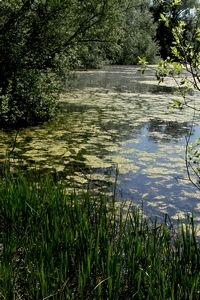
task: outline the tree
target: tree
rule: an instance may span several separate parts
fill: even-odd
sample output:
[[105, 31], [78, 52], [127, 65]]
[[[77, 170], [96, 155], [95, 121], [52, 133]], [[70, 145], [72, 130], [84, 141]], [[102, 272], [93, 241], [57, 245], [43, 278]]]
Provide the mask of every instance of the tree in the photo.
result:
[[158, 53], [158, 48], [156, 43], [154, 39], [156, 31], [156, 26], [153, 22], [152, 17], [149, 11], [149, 2], [145, 0], [135, 1], [137, 0], [130, 0], [125, 2], [124, 7], [122, 10], [123, 16], [123, 21], [121, 26], [122, 32], [120, 42], [121, 51], [118, 52], [118, 56], [116, 59], [117, 63], [124, 64], [138, 64], [138, 56], [145, 56], [151, 63], [155, 62], [155, 59]]
[[117, 40], [116, 29], [118, 25], [120, 13], [119, 9], [120, 1], [108, 0], [24, 0], [9, 0], [5, 1], [0, 1], [0, 106], [0, 126], [11, 126], [33, 124], [47, 120], [54, 114], [55, 108], [55, 102], [59, 95], [62, 84], [62, 80], [66, 75], [66, 69], [79, 61], [80, 55], [82, 44], [87, 45], [88, 49], [94, 46], [95, 43], [100, 45], [100, 49]]
[[100, 43], [97, 36], [92, 44], [84, 40], [77, 45], [78, 60], [74, 62], [74, 67], [78, 63], [77, 67], [97, 67], [103, 63], [133, 64], [137, 64], [139, 55], [148, 57], [149, 61], [153, 63], [158, 52], [158, 47], [154, 40], [156, 26], [153, 22], [152, 16], [149, 11], [149, 2], [146, 0], [135, 1], [137, 0], [124, 0], [119, 3], [115, 11], [115, 15], [110, 15], [108, 19], [109, 27], [107, 23], [107, 29], [113, 28], [112, 29], [113, 34], [110, 42]]
[[[192, 26], [193, 18], [193, 11], [198, 5], [198, 0], [181, 0], [183, 1], [175, 0], [169, 0], [165, 1], [161, 0], [153, 0], [151, 5], [150, 10], [154, 18], [154, 22], [158, 24], [156, 35], [157, 40], [160, 46], [160, 54], [163, 59], [165, 59], [172, 56], [171, 48], [174, 41], [174, 36], [172, 31], [174, 27], [178, 25], [179, 21], [183, 21], [189, 32]], [[169, 22], [168, 26], [165, 26], [165, 22], [163, 22], [161, 17], [163, 14], [166, 16]]]

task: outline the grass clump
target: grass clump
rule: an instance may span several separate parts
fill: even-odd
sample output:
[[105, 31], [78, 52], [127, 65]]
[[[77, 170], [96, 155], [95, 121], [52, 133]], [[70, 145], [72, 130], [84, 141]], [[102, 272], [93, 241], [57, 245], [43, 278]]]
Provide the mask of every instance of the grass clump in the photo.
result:
[[87, 193], [77, 197], [76, 193], [67, 196], [62, 186], [55, 184], [52, 178], [48, 176], [43, 177], [36, 181], [32, 177], [14, 176], [8, 173], [0, 182], [0, 299], [57, 299], [62, 300], [85, 299], [163, 299], [200, 299], [200, 248], [196, 237], [193, 219], [189, 220], [187, 225], [176, 231], [165, 222], [161, 224], [156, 221], [147, 221], [138, 211], [131, 209], [125, 216], [122, 209], [116, 208], [114, 202], [109, 202], [104, 196], [94, 197]]

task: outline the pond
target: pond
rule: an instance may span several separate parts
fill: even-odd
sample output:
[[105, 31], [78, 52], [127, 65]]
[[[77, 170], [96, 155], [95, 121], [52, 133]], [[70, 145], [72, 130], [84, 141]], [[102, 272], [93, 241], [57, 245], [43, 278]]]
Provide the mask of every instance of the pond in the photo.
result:
[[[57, 179], [65, 182], [66, 188], [87, 189], [93, 189], [97, 191], [104, 191], [111, 194], [115, 191], [117, 199], [131, 201], [142, 208], [147, 215], [160, 216], [167, 213], [173, 218], [181, 217], [188, 212], [193, 212], [200, 222], [200, 192], [188, 181], [185, 163], [185, 138], [192, 129], [192, 140], [200, 135], [200, 128], [198, 124], [199, 115], [196, 111], [195, 120], [192, 112], [188, 109], [180, 111], [170, 108], [168, 104], [174, 96], [175, 90], [174, 84], [169, 79], [166, 84], [158, 85], [151, 70], [142, 75], [138, 67], [128, 66], [107, 66], [100, 70], [84, 71], [77, 71], [71, 79], [66, 81], [66, 91], [60, 99], [58, 113], [52, 121], [37, 127], [23, 129], [18, 132], [1, 132], [1, 158], [3, 158], [7, 149], [15, 148], [12, 154], [12, 161], [29, 168], [38, 168], [54, 172]], [[190, 126], [194, 120], [194, 126]]]

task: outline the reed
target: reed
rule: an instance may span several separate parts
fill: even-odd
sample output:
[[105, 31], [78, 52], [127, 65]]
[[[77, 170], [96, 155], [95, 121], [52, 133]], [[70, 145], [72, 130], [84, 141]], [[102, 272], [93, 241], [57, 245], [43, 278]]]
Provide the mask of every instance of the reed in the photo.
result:
[[156, 219], [152, 220], [147, 220], [136, 210], [131, 207], [125, 216], [122, 208], [116, 207], [115, 201], [110, 201], [104, 196], [95, 197], [88, 192], [78, 196], [75, 192], [69, 195], [65, 193], [64, 186], [55, 183], [50, 176], [44, 176], [36, 179], [33, 175], [13, 175], [7, 172], [0, 182], [0, 299], [32, 299], [36, 300], [55, 299], [63, 300], [84, 299], [107, 299], [111, 300], [124, 299], [200, 299], [200, 249], [196, 235], [193, 217], [189, 218], [187, 224], [175, 228], [168, 225], [168, 219], [159, 224]]

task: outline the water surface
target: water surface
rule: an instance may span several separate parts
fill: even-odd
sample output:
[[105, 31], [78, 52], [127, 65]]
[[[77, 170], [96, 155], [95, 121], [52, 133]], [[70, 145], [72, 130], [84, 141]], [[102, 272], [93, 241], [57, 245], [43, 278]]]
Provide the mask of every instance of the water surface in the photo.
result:
[[[148, 70], [143, 76], [137, 67], [129, 67], [111, 66], [101, 70], [76, 72], [74, 79], [66, 82], [66, 91], [62, 96], [59, 103], [59, 111], [54, 120], [41, 126], [21, 130], [17, 136], [15, 148], [12, 157], [15, 162], [19, 162], [19, 157], [22, 164], [33, 167], [37, 166], [45, 170], [55, 171], [58, 180], [63, 180], [67, 187], [102, 190], [112, 193], [115, 180], [116, 170], [118, 170], [116, 193], [118, 198], [124, 200], [129, 200], [142, 207], [148, 215], [161, 215], [168, 212], [173, 219], [193, 210], [200, 221], [200, 193], [187, 179], [184, 156], [185, 150], [185, 136], [189, 133], [193, 119], [193, 111], [188, 109], [181, 111], [168, 108], [170, 100], [174, 97], [175, 89], [171, 80], [159, 87], [152, 72]], [[7, 133], [1, 132], [1, 147], [2, 159], [8, 147], [12, 148], [12, 142], [16, 132]], [[192, 129], [192, 138], [200, 137], [200, 132], [198, 124], [198, 113], [195, 114], [195, 125]]]

